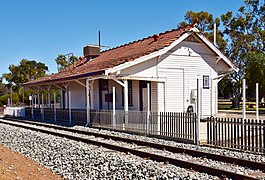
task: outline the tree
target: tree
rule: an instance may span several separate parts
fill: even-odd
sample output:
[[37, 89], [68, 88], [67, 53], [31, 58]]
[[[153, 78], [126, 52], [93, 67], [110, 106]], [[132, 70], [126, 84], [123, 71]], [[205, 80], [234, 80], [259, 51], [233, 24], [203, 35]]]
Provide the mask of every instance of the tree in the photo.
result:
[[233, 94], [232, 95], [233, 89], [233, 85], [230, 79], [229, 80], [229, 76], [228, 78], [227, 76], [223, 78], [218, 84], [218, 93], [219, 97], [226, 98], [228, 98], [232, 96]]
[[34, 80], [40, 77], [42, 77], [46, 75], [46, 71], [48, 71], [48, 67], [43, 63], [32, 60], [22, 59], [19, 65], [10, 65], [9, 68], [10, 72], [9, 73], [5, 73], [3, 74], [3, 78], [5, 78], [8, 83], [7, 87], [10, 88], [12, 87], [13, 91], [18, 92], [18, 91], [21, 86], [21, 84], [29, 81]]
[[57, 58], [55, 59], [55, 63], [56, 61], [58, 71], [60, 71], [66, 67], [69, 66], [69, 63], [65, 55], [59, 54]]
[[4, 78], [0, 77], [0, 96], [1, 96], [7, 93], [8, 89], [7, 90], [6, 86], [2, 81], [2, 79]]
[[[260, 2], [259, 0], [245, 0], [245, 6], [240, 7], [238, 11], [234, 16], [232, 12], [228, 12], [221, 16], [224, 28], [225, 28], [223, 32], [227, 35], [227, 39], [228, 45], [226, 49], [226, 54], [238, 65], [239, 69], [239, 73], [232, 73], [230, 76], [231, 80], [234, 80], [237, 88], [241, 88], [241, 81], [244, 77], [248, 79], [248, 84], [252, 86], [258, 81], [261, 83], [260, 77], [253, 74], [263, 74], [264, 68], [262, 65], [264, 60], [265, 36], [264, 26], [265, 16], [265, 9], [264, 2]], [[253, 88], [249, 86], [248, 92], [254, 95]], [[261, 85], [261, 92], [265, 92], [265, 87]]]
[[198, 19], [198, 21], [196, 26], [209, 40], [213, 42], [214, 34], [214, 23], [216, 23], [217, 30], [216, 33], [216, 40], [217, 44], [221, 50], [225, 49], [226, 43], [226, 41], [224, 41], [222, 32], [217, 28], [220, 26], [220, 18], [214, 18], [212, 14], [209, 13], [204, 11], [196, 12], [191, 11], [187, 11], [184, 17], [185, 19], [186, 20], [180, 23], [179, 22], [179, 27], [183, 27], [194, 22], [197, 17]]
[[11, 96], [9, 94], [5, 94], [1, 96], [0, 97], [0, 106], [7, 105], [8, 101], [8, 98]]
[[246, 70], [245, 77], [248, 84], [248, 91], [247, 91], [249, 96], [254, 96], [256, 88], [255, 84], [258, 83], [259, 83], [259, 87], [260, 91], [259, 90], [260, 97], [265, 97], [265, 79], [264, 81], [265, 73], [265, 55], [264, 53], [252, 52], [248, 55], [249, 60], [248, 65], [246, 68]]
[[71, 57], [70, 55], [70, 63], [73, 64], [77, 62], [79, 60], [77, 56], [72, 55]]
[[78, 61], [78, 58], [75, 56], [74, 55], [70, 56], [69, 60], [66, 56], [67, 55], [59, 54], [57, 58], [56, 57], [55, 61], [57, 65], [58, 72], [73, 64]]

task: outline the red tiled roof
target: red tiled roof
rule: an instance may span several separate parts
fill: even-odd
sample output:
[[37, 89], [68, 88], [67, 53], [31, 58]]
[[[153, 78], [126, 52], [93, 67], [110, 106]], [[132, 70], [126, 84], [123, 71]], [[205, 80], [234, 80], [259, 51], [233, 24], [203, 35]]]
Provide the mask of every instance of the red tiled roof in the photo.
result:
[[35, 84], [51, 82], [58, 81], [65, 79], [71, 79], [88, 76], [95, 73], [99, 72], [103, 73], [107, 69], [112, 68], [123, 63], [127, 62], [132, 61], [138, 58], [149, 54], [164, 48], [168, 46], [178, 39], [182, 35], [186, 32], [191, 30], [194, 25], [187, 25], [186, 27], [178, 28], [180, 29], [175, 29], [161, 33], [157, 35], [150, 36], [146, 38], [123, 45], [101, 52], [99, 56], [88, 62], [84, 62], [84, 58], [78, 61], [76, 65], [72, 65], [69, 67], [58, 73], [46, 76], [23, 84], [26, 85], [24, 86]]

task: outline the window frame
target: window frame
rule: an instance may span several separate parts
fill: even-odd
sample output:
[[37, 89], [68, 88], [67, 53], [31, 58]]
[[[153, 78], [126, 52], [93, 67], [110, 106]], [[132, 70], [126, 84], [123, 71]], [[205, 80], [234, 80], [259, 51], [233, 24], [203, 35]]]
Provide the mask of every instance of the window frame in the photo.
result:
[[210, 76], [208, 75], [203, 75], [203, 89], [210, 89]]

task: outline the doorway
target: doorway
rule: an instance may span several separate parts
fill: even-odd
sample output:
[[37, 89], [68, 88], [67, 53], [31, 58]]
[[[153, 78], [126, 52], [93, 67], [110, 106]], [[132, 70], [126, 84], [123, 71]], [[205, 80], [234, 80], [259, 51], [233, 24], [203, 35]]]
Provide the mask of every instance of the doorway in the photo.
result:
[[149, 97], [150, 99], [150, 103], [149, 105], [151, 110], [151, 82], [149, 81], [139, 81], [139, 95], [140, 101], [139, 99], [140, 105], [140, 111], [147, 111], [148, 109], [148, 94], [147, 85], [149, 82], [150, 86], [150, 93]]

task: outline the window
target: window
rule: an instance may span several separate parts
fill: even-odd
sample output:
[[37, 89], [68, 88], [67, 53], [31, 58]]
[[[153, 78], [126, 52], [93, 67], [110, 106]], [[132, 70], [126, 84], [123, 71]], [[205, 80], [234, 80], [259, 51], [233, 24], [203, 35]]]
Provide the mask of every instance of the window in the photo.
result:
[[208, 75], [203, 75], [203, 89], [209, 89], [210, 87], [210, 79]]
[[[129, 106], [133, 106], [133, 98], [132, 93], [133, 95], [132, 90], [132, 80], [128, 80], [128, 104]], [[121, 92], [122, 96], [122, 106], [124, 106], [124, 88], [122, 88], [122, 94]]]

